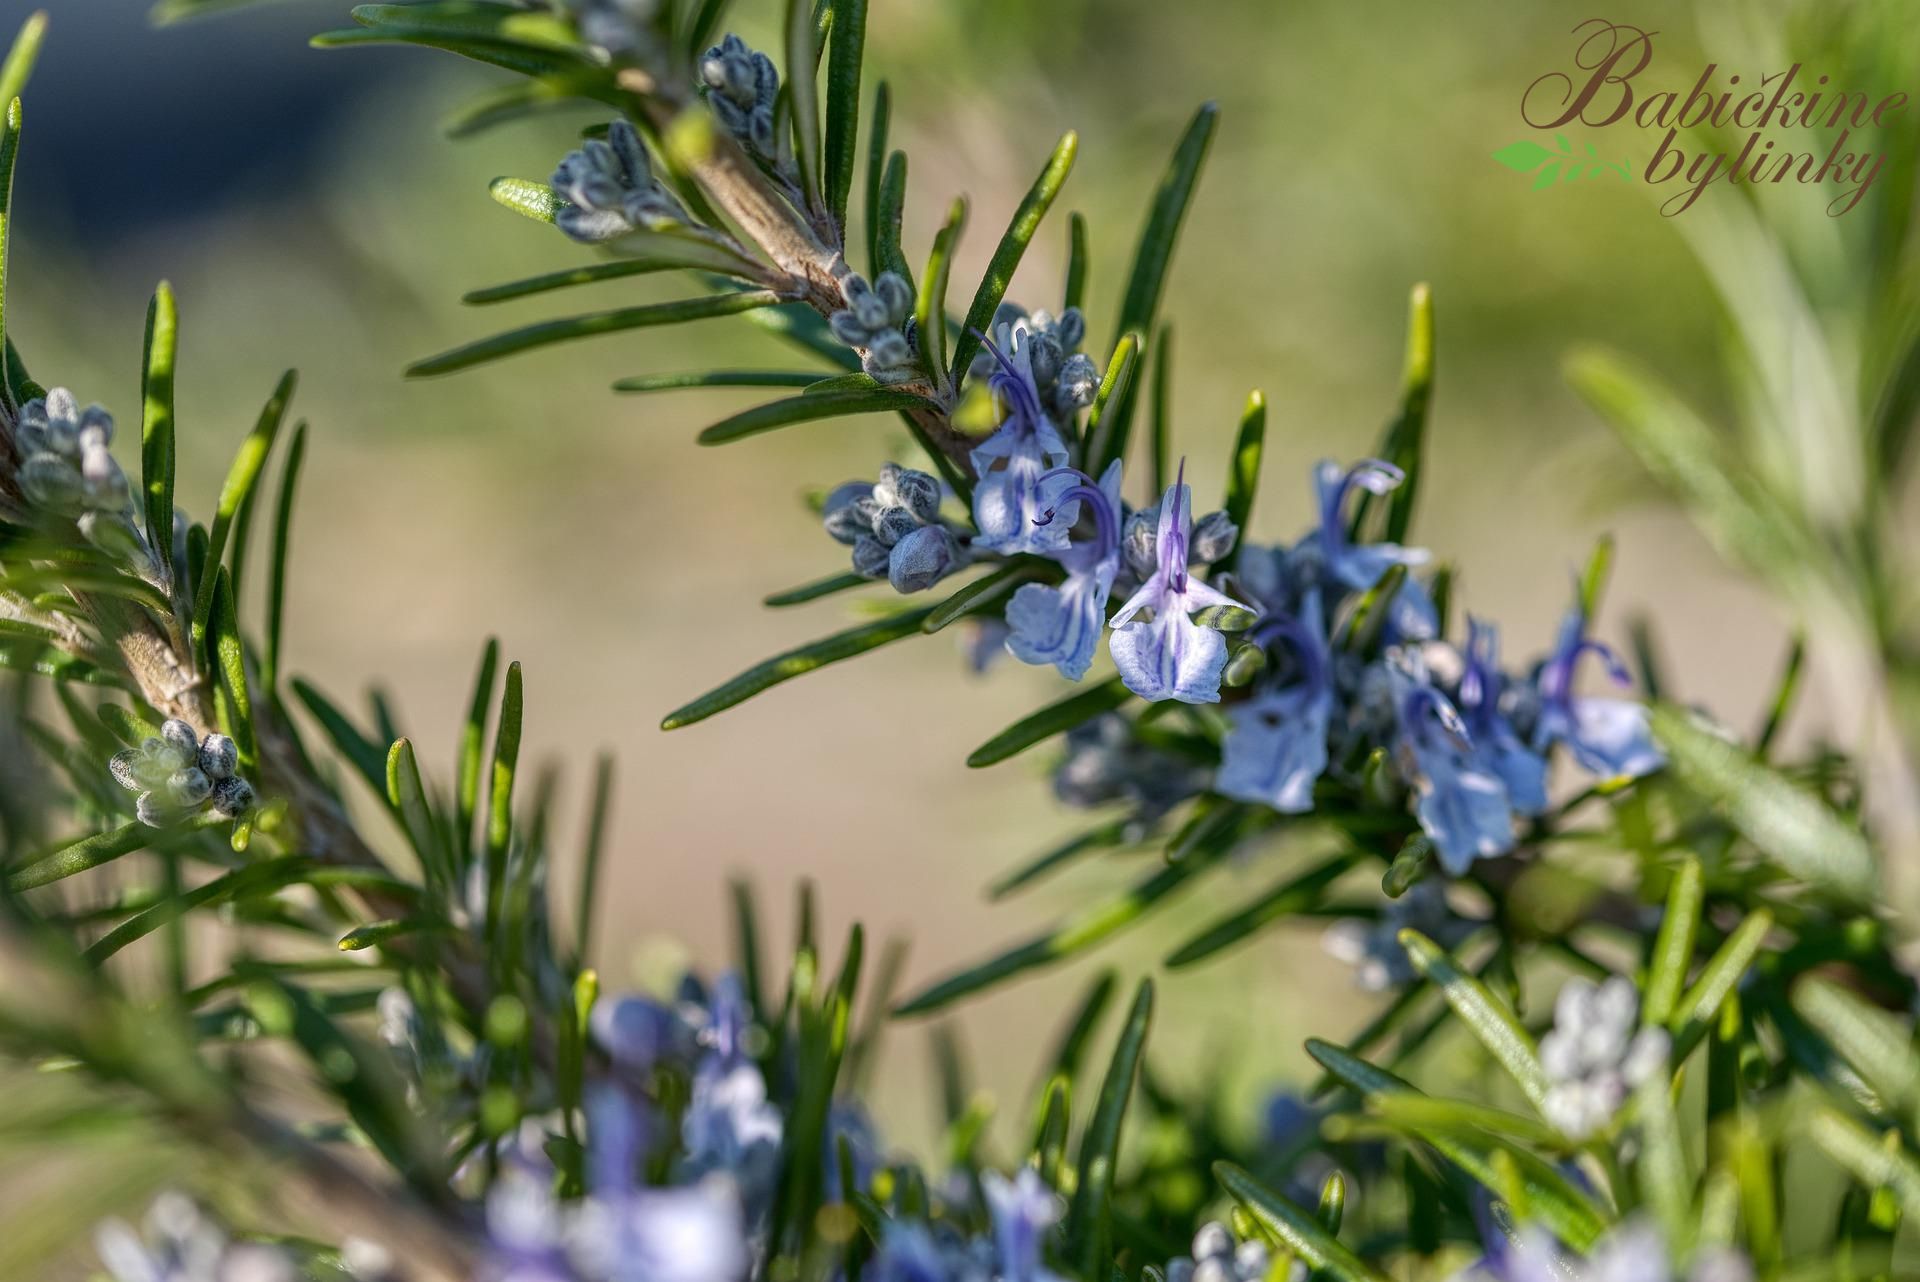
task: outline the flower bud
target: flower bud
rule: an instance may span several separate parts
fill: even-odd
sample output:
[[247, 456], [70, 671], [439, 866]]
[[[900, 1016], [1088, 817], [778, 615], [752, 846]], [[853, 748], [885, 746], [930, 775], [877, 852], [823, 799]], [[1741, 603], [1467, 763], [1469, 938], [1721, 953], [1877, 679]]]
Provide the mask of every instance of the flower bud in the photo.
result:
[[232, 777], [237, 765], [237, 746], [232, 738], [218, 733], [207, 736], [201, 746], [198, 756], [199, 767], [211, 780], [218, 781]]
[[1093, 403], [1097, 396], [1100, 379], [1100, 374], [1092, 359], [1081, 353], [1074, 353], [1063, 360], [1055, 385], [1055, 395], [1058, 402], [1076, 408], [1083, 408]]
[[827, 495], [822, 508], [823, 525], [829, 535], [842, 544], [852, 545], [860, 535], [870, 532], [877, 507], [874, 497], [874, 485], [863, 481], [850, 481], [837, 487]]
[[1144, 581], [1157, 570], [1157, 529], [1159, 518], [1159, 504], [1134, 511], [1127, 519], [1122, 536], [1123, 555], [1127, 568], [1136, 578]]
[[906, 508], [924, 524], [936, 520], [942, 494], [940, 482], [930, 474], [890, 463], [881, 468], [880, 478], [873, 488], [874, 497], [881, 502]]
[[895, 329], [885, 329], [874, 334], [868, 346], [868, 355], [866, 363], [873, 370], [894, 370], [911, 364], [913, 358], [911, 349], [904, 334]]
[[918, 528], [894, 546], [888, 563], [888, 578], [895, 590], [904, 593], [918, 592], [933, 585], [955, 568], [959, 551], [952, 534], [941, 525], [927, 525]]
[[255, 790], [246, 780], [236, 776], [221, 780], [213, 786], [211, 797], [213, 809], [226, 818], [238, 818], [253, 808], [256, 798]]
[[895, 327], [902, 326], [913, 313], [915, 300], [912, 288], [902, 276], [892, 271], [881, 272], [874, 282], [874, 292], [886, 309], [887, 323]]
[[182, 764], [196, 760], [199, 748], [199, 737], [190, 724], [183, 720], [175, 718], [163, 721], [160, 737], [164, 743], [179, 753]]
[[168, 780], [164, 789], [165, 800], [179, 808], [191, 808], [208, 799], [213, 789], [212, 781], [196, 766], [187, 767], [174, 773]]
[[896, 506], [881, 508], [876, 514], [873, 521], [873, 535], [886, 547], [891, 548], [922, 525], [908, 509]]
[[1210, 564], [1224, 559], [1231, 553], [1238, 540], [1238, 527], [1223, 510], [1210, 513], [1195, 523], [1190, 542], [1190, 551], [1195, 562]]
[[887, 576], [891, 557], [890, 548], [871, 535], [861, 535], [853, 545], [852, 564], [855, 572], [867, 578], [881, 578]]

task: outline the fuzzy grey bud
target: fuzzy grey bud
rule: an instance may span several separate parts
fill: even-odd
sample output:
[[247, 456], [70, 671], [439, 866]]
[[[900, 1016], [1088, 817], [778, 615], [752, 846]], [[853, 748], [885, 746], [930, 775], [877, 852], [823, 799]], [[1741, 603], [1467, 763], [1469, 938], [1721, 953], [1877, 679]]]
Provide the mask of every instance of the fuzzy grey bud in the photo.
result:
[[235, 776], [220, 781], [212, 788], [211, 799], [214, 810], [226, 818], [238, 818], [254, 807], [256, 796], [253, 787], [244, 779]]
[[1072, 352], [1079, 347], [1084, 338], [1086, 330], [1084, 316], [1078, 307], [1067, 307], [1061, 314], [1055, 323], [1053, 329], [1054, 334], [1064, 351]]
[[842, 544], [852, 545], [860, 535], [871, 532], [872, 520], [877, 508], [873, 495], [873, 484], [861, 481], [851, 481], [837, 487], [825, 498], [822, 510], [822, 523], [829, 535]]
[[1209, 564], [1222, 560], [1230, 554], [1238, 541], [1239, 529], [1223, 509], [1210, 513], [1196, 522], [1191, 536], [1190, 547], [1194, 561]]
[[1128, 518], [1123, 531], [1122, 544], [1126, 566], [1135, 577], [1143, 581], [1151, 576], [1157, 568], [1157, 529], [1159, 518], [1159, 504], [1134, 511]]
[[1097, 396], [1101, 375], [1091, 358], [1081, 353], [1074, 353], [1066, 358], [1062, 364], [1055, 386], [1056, 401], [1060, 404], [1077, 409], [1091, 405]]
[[199, 768], [210, 780], [219, 781], [232, 776], [238, 764], [237, 746], [234, 740], [225, 735], [215, 733], [207, 736], [201, 746], [198, 755]]
[[927, 525], [918, 528], [894, 546], [889, 559], [888, 578], [895, 590], [904, 593], [918, 592], [931, 586], [954, 569], [959, 559], [959, 550], [952, 534], [941, 525]]
[[897, 369], [910, 364], [913, 358], [911, 347], [904, 334], [897, 330], [888, 329], [877, 332], [869, 344], [866, 364], [870, 367], [869, 372]]
[[872, 530], [874, 537], [890, 549], [917, 529], [921, 528], [921, 524], [911, 511], [903, 507], [882, 507], [873, 518]]
[[143, 824], [150, 827], [165, 827], [173, 816], [154, 792], [140, 794], [136, 802], [136, 817]]
[[197, 765], [187, 767], [174, 773], [168, 780], [164, 789], [164, 800], [177, 808], [191, 808], [205, 801], [212, 793], [213, 783]]
[[852, 564], [855, 572], [867, 578], [887, 577], [890, 559], [890, 548], [870, 535], [861, 535], [853, 545]]
[[903, 325], [913, 312], [915, 300], [912, 288], [902, 276], [895, 272], [887, 271], [881, 273], [874, 282], [874, 293], [886, 310], [887, 323], [895, 327]]
[[180, 754], [182, 763], [193, 761], [197, 756], [200, 744], [199, 736], [188, 722], [176, 718], [163, 721], [160, 736], [163, 742]]
[[1033, 336], [1029, 351], [1030, 365], [1036, 384], [1041, 387], [1049, 387], [1055, 384], [1062, 370], [1064, 355], [1058, 341], [1045, 332]]
[[879, 480], [874, 487], [874, 497], [883, 502], [907, 508], [922, 522], [933, 522], [937, 516], [942, 494], [940, 482], [928, 473], [890, 463], [882, 467]]

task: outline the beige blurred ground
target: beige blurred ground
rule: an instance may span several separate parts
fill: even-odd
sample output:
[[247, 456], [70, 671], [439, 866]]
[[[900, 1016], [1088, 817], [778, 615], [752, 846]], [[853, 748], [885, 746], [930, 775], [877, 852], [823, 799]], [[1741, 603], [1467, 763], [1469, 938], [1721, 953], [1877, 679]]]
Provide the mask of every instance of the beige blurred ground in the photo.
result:
[[[1049, 802], [1037, 753], [983, 773], [960, 766], [970, 747], [1060, 689], [1050, 675], [1008, 664], [974, 680], [946, 635], [808, 676], [709, 722], [664, 736], [660, 714], [770, 653], [844, 625], [844, 598], [771, 613], [760, 596], [842, 567], [799, 503], [801, 489], [871, 472], [906, 446], [884, 419], [804, 426], [711, 452], [693, 434], [743, 399], [701, 392], [618, 399], [604, 389], [621, 374], [788, 360], [737, 320], [602, 341], [426, 384], [399, 381], [404, 361], [527, 319], [672, 294], [672, 284], [615, 285], [488, 311], [460, 307], [461, 291], [582, 260], [561, 237], [492, 206], [483, 189], [496, 173], [545, 174], [582, 118], [514, 127], [456, 148], [434, 126], [461, 93], [492, 81], [417, 52], [313, 54], [390, 59], [406, 69], [375, 85], [317, 174], [243, 194], [209, 222], [142, 229], [139, 192], [127, 192], [130, 235], [109, 255], [66, 242], [53, 217], [15, 230], [17, 323], [36, 373], [133, 417], [148, 265], [162, 261], [182, 300], [182, 500], [204, 508], [229, 451], [284, 364], [301, 367], [300, 412], [313, 422], [289, 613], [291, 667], [344, 697], [374, 681], [395, 694], [408, 731], [443, 772], [482, 638], [493, 633], [526, 669], [529, 753], [564, 758], [574, 815], [593, 751], [614, 750], [621, 782], [601, 916], [599, 961], [616, 982], [672, 937], [708, 967], [726, 958], [725, 877], [749, 875], [781, 919], [800, 876], [818, 882], [828, 926], [911, 936], [910, 985], [986, 954], [1135, 874], [1136, 865], [1084, 868], [1003, 907], [983, 903], [980, 886], [1076, 823]], [[1596, 533], [1620, 539], [1604, 634], [1621, 641], [1628, 611], [1654, 616], [1680, 690], [1743, 722], [1757, 710], [1783, 645], [1780, 620], [1671, 513], [1557, 377], [1558, 355], [1595, 338], [1624, 347], [1696, 391], [1711, 391], [1712, 305], [1671, 229], [1627, 186], [1533, 191], [1486, 156], [1518, 135], [1517, 96], [1587, 11], [1567, 6], [1271, 6], [1246, 0], [1030, 7], [884, 0], [873, 7], [876, 64], [895, 80], [896, 118], [914, 156], [907, 243], [920, 248], [953, 193], [971, 194], [973, 217], [957, 280], [970, 283], [1018, 194], [1062, 128], [1082, 128], [1081, 161], [1063, 203], [1091, 216], [1095, 238], [1094, 334], [1105, 342], [1124, 256], [1163, 156], [1196, 101], [1218, 97], [1224, 121], [1165, 305], [1176, 324], [1176, 440], [1200, 495], [1218, 492], [1225, 444], [1247, 390], [1264, 388], [1273, 407], [1255, 536], [1293, 538], [1307, 519], [1307, 465], [1364, 451], [1393, 404], [1406, 287], [1433, 281], [1440, 317], [1440, 382], [1418, 540], [1461, 566], [1464, 604], [1502, 621], [1513, 656], [1543, 647]], [[1193, 974], [1166, 977], [1157, 1047], [1179, 1078], [1225, 1062], [1242, 1085], [1306, 1076], [1300, 1037], [1355, 1027], [1362, 1004], [1306, 932], [1279, 932]], [[1025, 1091], [1052, 1020], [1091, 972], [1084, 962], [965, 1005], [957, 1017], [984, 1084], [1006, 1099]], [[1101, 958], [1135, 974], [1282, 866], [1255, 856]], [[898, 1029], [880, 1110], [895, 1135], [927, 1134], [923, 1028]], [[1056, 303], [1065, 223], [1043, 232], [1014, 293], [1031, 306]], [[1816, 688], [1800, 728], [1831, 725]], [[30, 133], [19, 182], [30, 188], [37, 163]]]

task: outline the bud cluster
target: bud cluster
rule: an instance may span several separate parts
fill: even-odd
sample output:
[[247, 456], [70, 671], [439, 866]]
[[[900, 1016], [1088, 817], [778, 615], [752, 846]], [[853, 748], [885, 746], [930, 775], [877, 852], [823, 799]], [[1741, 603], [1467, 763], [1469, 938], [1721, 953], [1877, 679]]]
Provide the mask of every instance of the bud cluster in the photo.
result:
[[135, 813], [141, 822], [153, 827], [164, 827], [207, 805], [223, 817], [238, 818], [251, 809], [256, 799], [253, 786], [237, 774], [238, 752], [234, 740], [216, 732], [201, 739], [186, 721], [171, 718], [162, 724], [160, 736], [147, 738], [137, 747], [123, 750], [112, 757], [108, 767], [118, 784], [138, 794]]
[[854, 572], [869, 578], [887, 578], [897, 592], [910, 593], [924, 590], [968, 562], [968, 550], [938, 514], [944, 492], [940, 482], [929, 474], [890, 463], [883, 465], [877, 482], [851, 481], [830, 492], [823, 507], [823, 526], [834, 539], [851, 547]]
[[846, 307], [831, 314], [829, 322], [833, 332], [841, 341], [864, 352], [862, 364], [867, 373], [881, 382], [902, 382], [914, 376], [914, 346], [912, 340], [914, 297], [910, 284], [896, 272], [881, 272], [872, 284], [857, 273], [850, 273], [840, 281]]

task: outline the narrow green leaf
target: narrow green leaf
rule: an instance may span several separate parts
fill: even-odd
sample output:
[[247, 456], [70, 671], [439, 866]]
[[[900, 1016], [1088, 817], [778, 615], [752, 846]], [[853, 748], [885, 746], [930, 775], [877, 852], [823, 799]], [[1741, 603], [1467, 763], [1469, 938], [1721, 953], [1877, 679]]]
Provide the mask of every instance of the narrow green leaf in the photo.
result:
[[507, 888], [507, 861], [513, 833], [512, 805], [522, 730], [523, 694], [520, 664], [516, 661], [508, 664], [500, 712], [496, 728], [488, 797], [489, 804], [485, 846], [488, 883], [488, 938], [498, 941]]
[[1334, 856], [1294, 876], [1285, 879], [1247, 907], [1229, 915], [1189, 939], [1165, 958], [1164, 964], [1171, 970], [1191, 965], [1253, 936], [1269, 924], [1296, 916], [1318, 904], [1330, 886], [1356, 864], [1361, 856], [1357, 851], [1347, 851]]
[[291, 687], [295, 695], [314, 717], [341, 756], [356, 770], [377, 795], [385, 796], [385, 752], [354, 726], [350, 720], [317, 689], [300, 678], [293, 678]]
[[614, 761], [610, 754], [602, 754], [596, 764], [595, 777], [582, 862], [576, 913], [576, 942], [575, 955], [578, 963], [584, 965], [589, 958], [600, 870], [604, 856], [614, 780]]
[[952, 259], [967, 213], [967, 201], [958, 197], [951, 206], [947, 220], [935, 237], [926, 268], [920, 281], [915, 311], [916, 332], [921, 366], [934, 388], [947, 387], [947, 326], [946, 299]]
[[[1553, 1166], [1523, 1148], [1499, 1147], [1491, 1135], [1474, 1142], [1447, 1128], [1431, 1128], [1418, 1131], [1424, 1141], [1490, 1191], [1504, 1195], [1504, 1181], [1494, 1159], [1496, 1153], [1505, 1153], [1515, 1166], [1529, 1206], [1547, 1228], [1576, 1250], [1588, 1250], [1606, 1229], [1606, 1221], [1590, 1200]], [[1398, 1077], [1359, 1058], [1346, 1049], [1318, 1039], [1308, 1039], [1305, 1049], [1331, 1076], [1373, 1105], [1375, 1096], [1408, 1095], [1419, 1097], [1421, 1093]]]
[[705, 372], [630, 376], [616, 381], [612, 386], [614, 391], [626, 393], [717, 387], [781, 387], [804, 388], [818, 381], [818, 373], [802, 371], [752, 371], [738, 370]]
[[688, 25], [686, 50], [690, 57], [696, 57], [713, 44], [714, 38], [727, 11], [731, 4], [731, 0], [701, 0], [698, 10]]
[[1816, 1104], [1805, 1124], [1809, 1138], [1869, 1189], [1889, 1189], [1909, 1217], [1920, 1217], [1920, 1166], [1903, 1146], [1885, 1142], [1857, 1122], [1825, 1104]]
[[1135, 817], [1122, 817], [1073, 837], [1036, 858], [1024, 863], [996, 880], [987, 890], [988, 900], [998, 901], [1063, 867], [1069, 862], [1085, 854], [1102, 849], [1110, 849], [1127, 843], [1129, 831], [1143, 824]]
[[1152, 980], [1141, 980], [1081, 1144], [1076, 1185], [1065, 1224], [1066, 1255], [1081, 1259], [1081, 1276], [1094, 1277], [1104, 1272], [1111, 1255], [1112, 1217], [1111, 1199], [1116, 1180], [1121, 1131], [1151, 1023], [1154, 1000]]
[[1271, 1189], [1231, 1162], [1221, 1161], [1214, 1164], [1214, 1174], [1224, 1187], [1262, 1226], [1318, 1276], [1341, 1282], [1391, 1282], [1387, 1275], [1370, 1266], [1330, 1235], [1314, 1214], [1294, 1204], [1283, 1195]]
[[753, 667], [705, 695], [668, 714], [661, 723], [662, 730], [672, 730], [698, 722], [738, 704], [778, 684], [836, 662], [851, 658], [889, 643], [920, 634], [921, 625], [931, 611], [932, 607], [910, 610], [835, 634], [782, 654]]
[[1667, 704], [1652, 708], [1652, 726], [1657, 737], [1670, 753], [1672, 768], [1684, 785], [1721, 814], [1765, 855], [1794, 875], [1853, 903], [1873, 902], [1877, 878], [1873, 854], [1864, 836], [1817, 797], [1800, 788], [1735, 745], [1697, 725], [1688, 713]]
[[836, 228], [845, 229], [854, 172], [858, 164], [858, 134], [862, 67], [867, 16], [867, 0], [833, 0], [833, 17], [828, 56], [826, 102], [825, 181], [828, 211]]
[[450, 929], [448, 922], [432, 917], [410, 917], [380, 920], [352, 928], [339, 937], [336, 948], [343, 952], [358, 952], [385, 944], [392, 940], [423, 933], [434, 933]]
[[1250, 394], [1242, 415], [1230, 463], [1224, 509], [1240, 532], [1231, 552], [1218, 566], [1230, 570], [1237, 564], [1239, 549], [1247, 543], [1249, 519], [1258, 488], [1266, 425], [1266, 404], [1263, 393], [1256, 390]]
[[[147, 847], [161, 838], [164, 832], [135, 821], [131, 821], [114, 828], [86, 837], [6, 872], [7, 891], [17, 894], [81, 873]], [[196, 816], [181, 827], [189, 829], [211, 826], [203, 816]]]
[[577, 73], [587, 66], [579, 53], [544, 43], [440, 29], [429, 26], [392, 26], [369, 28], [350, 28], [321, 33], [309, 39], [310, 47], [323, 49], [400, 44], [434, 48], [534, 78]]
[[498, 638], [489, 638], [484, 648], [458, 746], [456, 764], [456, 819], [461, 841], [469, 855], [474, 848], [476, 815], [478, 810], [484, 748], [485, 727], [492, 700], [500, 650]]
[[9, 104], [15, 99], [21, 97], [39, 56], [49, 17], [44, 9], [29, 14], [18, 31], [0, 68], [0, 104]]
[[729, 881], [730, 896], [734, 911], [736, 965], [756, 1019], [765, 1024], [767, 1020], [756, 907], [751, 886], [743, 880], [736, 878]]
[[635, 329], [675, 324], [728, 315], [780, 303], [779, 295], [766, 290], [746, 290], [676, 301], [631, 307], [538, 323], [474, 342], [412, 364], [405, 372], [409, 378], [438, 376], [557, 343]]
[[1112, 969], [1099, 972], [1064, 1025], [1063, 1031], [1049, 1060], [1048, 1079], [1065, 1082], [1069, 1087], [1078, 1082], [1086, 1048], [1117, 987], [1118, 976]]
[[821, 208], [821, 127], [816, 69], [820, 52], [810, 0], [787, 0], [785, 27], [786, 50], [785, 85], [795, 137], [794, 158], [799, 169], [800, 187], [813, 209]]
[[[1173, 473], [1171, 458], [1172, 408], [1171, 378], [1172, 326], [1163, 324], [1153, 344], [1153, 365], [1150, 389], [1149, 453], [1148, 460], [1151, 493], [1157, 496], [1163, 494]], [[1229, 464], [1231, 485], [1238, 454]]]
[[123, 689], [128, 688], [127, 678], [120, 672], [107, 670], [54, 648], [38, 646], [0, 646], [0, 670], [24, 672], [58, 681], [84, 685], [106, 686]]
[[566, 110], [594, 97], [605, 84], [604, 76], [600, 71], [583, 68], [577, 71], [543, 76], [511, 84], [466, 103], [445, 118], [440, 126], [444, 136], [451, 141], [468, 139], [503, 124]]
[[985, 742], [967, 757], [967, 766], [981, 768], [999, 763], [1038, 743], [1122, 706], [1133, 696], [1117, 677], [1058, 701], [1022, 719]]
[[177, 310], [171, 286], [163, 281], [157, 287], [148, 309], [143, 367], [142, 480], [147, 531], [162, 547], [171, 548], [174, 507], [173, 495], [175, 468], [174, 423], [174, 379], [177, 338]]
[[208, 653], [212, 661], [215, 712], [222, 731], [235, 741], [242, 773], [251, 774], [258, 768], [259, 753], [252, 720], [251, 698], [248, 687], [243, 645], [229, 576], [225, 567], [220, 567], [208, 577], [216, 582], [207, 628]]
[[1416, 970], [1439, 989], [1448, 1004], [1515, 1081], [1536, 1108], [1543, 1105], [1550, 1085], [1532, 1040], [1509, 1009], [1495, 999], [1480, 981], [1465, 971], [1452, 956], [1418, 931], [1404, 928], [1398, 937]]
[[958, 387], [980, 346], [980, 336], [988, 331], [1026, 249], [1070, 171], [1077, 148], [1077, 135], [1070, 131], [1061, 138], [1042, 171], [1017, 208], [991, 260], [966, 315], [961, 332], [956, 336], [955, 349], [948, 383]]
[[295, 429], [283, 468], [275, 516], [275, 538], [272, 557], [266, 620], [266, 640], [261, 672], [261, 688], [270, 700], [274, 697], [281, 668], [283, 627], [289, 567], [293, 506], [305, 453], [306, 433], [305, 424], [299, 424]]
[[1129, 279], [1114, 331], [1116, 337], [1132, 332], [1153, 333], [1158, 306], [1178, 235], [1218, 120], [1218, 105], [1209, 102], [1199, 109], [1176, 147], [1168, 167], [1159, 184], [1135, 248]]
[[806, 603], [827, 596], [869, 585], [877, 581], [856, 573], [847, 572], [830, 576], [780, 592], [772, 594], [763, 599], [763, 605], [776, 608]]
[[1597, 540], [1579, 581], [1579, 603], [1584, 617], [1590, 620], [1597, 618], [1613, 562], [1615, 545], [1612, 534], [1604, 534]]
[[1434, 348], [1434, 320], [1430, 286], [1420, 282], [1410, 293], [1407, 341], [1402, 374], [1402, 393], [1399, 411], [1386, 429], [1376, 456], [1401, 469], [1405, 480], [1383, 500], [1364, 492], [1356, 506], [1351, 529], [1357, 535], [1376, 502], [1385, 501], [1388, 511], [1380, 537], [1390, 542], [1403, 543], [1411, 526], [1413, 509], [1420, 488], [1426, 428], [1430, 413], [1435, 369]]
[[861, 363], [857, 354], [833, 335], [825, 320], [807, 304], [795, 302], [745, 311], [744, 316], [748, 324], [776, 335], [791, 345], [831, 365], [847, 371], [858, 371]]
[[1674, 1111], [1669, 1075], [1656, 1071], [1639, 1083], [1634, 1092], [1636, 1132], [1641, 1149], [1635, 1166], [1640, 1197], [1652, 1210], [1668, 1241], [1682, 1246], [1688, 1242], [1694, 1226], [1694, 1178], [1689, 1174], [1679, 1124]]
[[1642, 1008], [1642, 1020], [1648, 1027], [1667, 1025], [1677, 1007], [1691, 966], [1704, 892], [1703, 871], [1697, 856], [1684, 856], [1673, 876], [1658, 933], [1655, 939]]
[[1666, 1025], [1674, 1035], [1672, 1062], [1677, 1067], [1711, 1026], [1721, 1007], [1758, 954], [1773, 923], [1772, 915], [1766, 909], [1757, 909], [1746, 917], [1708, 961], [1694, 984], [1684, 993]]
[[[8, 341], [6, 301], [11, 234], [14, 222], [13, 197], [14, 176], [22, 130], [22, 110], [20, 98], [16, 97], [0, 100], [0, 107], [5, 113], [4, 127], [0, 129], [0, 345]], [[13, 389], [8, 386], [8, 401], [18, 404]]]
[[193, 909], [210, 906], [241, 896], [267, 892], [299, 882], [315, 867], [305, 856], [288, 856], [277, 859], [244, 865], [177, 896], [165, 899], [134, 915], [90, 945], [83, 953], [84, 961], [96, 967], [127, 946], [174, 921]]
[[1114, 898], [1078, 910], [1058, 926], [979, 964], [935, 982], [895, 1009], [896, 1017], [925, 1014], [1023, 973], [1051, 965], [1088, 950], [1141, 919], [1175, 891], [1224, 856], [1225, 847], [1211, 847], [1197, 851], [1184, 860], [1163, 867]]
[[1044, 568], [1035, 564], [1017, 561], [1006, 565], [962, 587], [933, 609], [923, 625], [923, 630], [930, 634], [939, 631], [960, 618], [972, 613], [982, 612], [1010, 596], [1023, 584], [1034, 581], [1044, 573]]
[[1323, 1185], [1321, 1199], [1316, 1218], [1321, 1227], [1330, 1235], [1337, 1235], [1342, 1223], [1346, 1201], [1346, 1183], [1343, 1174], [1336, 1170], [1328, 1175]]
[[930, 404], [923, 397], [907, 392], [875, 389], [808, 393], [741, 411], [703, 430], [696, 439], [703, 445], [726, 444], [778, 428], [830, 418], [924, 408]]
[[878, 223], [873, 233], [876, 275], [882, 272], [896, 272], [912, 286], [914, 275], [902, 248], [902, 234], [909, 159], [903, 151], [895, 151], [888, 157], [882, 176], [879, 191]]
[[1806, 974], [1795, 983], [1791, 995], [1792, 1006], [1893, 1107], [1908, 1113], [1920, 1102], [1920, 1062], [1915, 1061], [1911, 1031], [1905, 1020], [1865, 1001], [1861, 996], [1818, 974]]
[[1098, 477], [1114, 460], [1123, 458], [1128, 444], [1124, 422], [1117, 409], [1130, 397], [1141, 340], [1138, 333], [1128, 333], [1119, 341], [1105, 371], [1087, 422], [1085, 456], [1089, 461], [1089, 474]]
[[1083, 308], [1086, 284], [1090, 268], [1087, 224], [1083, 215], [1076, 211], [1069, 214], [1069, 247], [1063, 306], [1067, 308]]
[[406, 738], [398, 738], [392, 743], [387, 756], [387, 799], [400, 821], [401, 827], [428, 877], [452, 885], [451, 870], [446, 864], [433, 814], [426, 797], [424, 785], [412, 744]]
[[231, 464], [217, 502], [215, 517], [209, 536], [209, 547], [206, 564], [210, 571], [202, 573], [197, 588], [192, 627], [193, 644], [196, 654], [204, 654], [210, 613], [212, 609], [215, 575], [210, 570], [221, 565], [235, 517], [255, 486], [278, 433], [297, 382], [296, 371], [285, 371], [248, 436], [243, 440]]
[[678, 270], [694, 266], [709, 267], [710, 263], [703, 259], [696, 262], [665, 257], [648, 257], [617, 260], [542, 274], [515, 281], [471, 291], [462, 296], [462, 302], [471, 305], [484, 305], [514, 300], [562, 289], [670, 270]]
[[883, 173], [889, 156], [890, 92], [887, 82], [883, 80], [876, 85], [871, 116], [865, 176], [865, 208], [869, 272], [876, 276], [881, 270], [880, 236], [884, 221], [882, 206]]
[[1793, 706], [1800, 687], [1806, 652], [1806, 639], [1804, 633], [1795, 632], [1772, 699], [1769, 704], [1767, 716], [1756, 736], [1754, 751], [1755, 757], [1764, 761]]
[[1423, 1137], [1437, 1132], [1452, 1133], [1469, 1140], [1484, 1142], [1489, 1135], [1509, 1137], [1553, 1151], [1567, 1148], [1567, 1139], [1556, 1129], [1538, 1119], [1470, 1101], [1454, 1099], [1435, 1099], [1412, 1091], [1394, 1091], [1367, 1095], [1365, 1102], [1368, 1113], [1414, 1135]]

